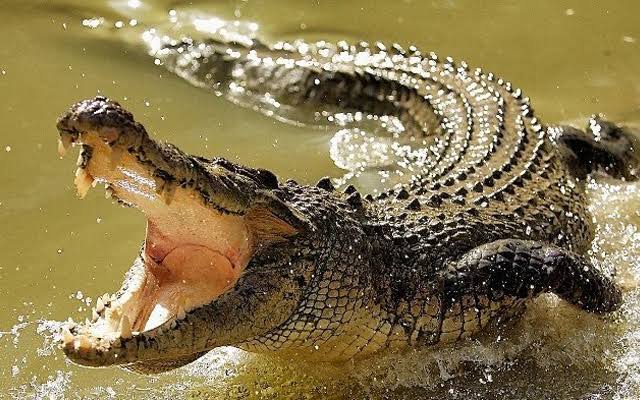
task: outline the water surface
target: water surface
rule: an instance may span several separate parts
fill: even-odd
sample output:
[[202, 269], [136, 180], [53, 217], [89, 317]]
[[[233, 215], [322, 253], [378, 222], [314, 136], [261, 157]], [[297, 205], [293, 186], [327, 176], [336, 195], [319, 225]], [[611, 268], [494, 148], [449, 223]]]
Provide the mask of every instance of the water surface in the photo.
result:
[[583, 125], [590, 114], [600, 112], [615, 121], [640, 125], [640, 32], [637, 22], [640, 4], [634, 1], [600, 2], [568, 1], [374, 1], [156, 1], [140, 0], [29, 2], [0, 0], [0, 171], [0, 379], [0, 397], [13, 398], [394, 398], [517, 399], [636, 398], [640, 396], [640, 294], [635, 283], [640, 274], [640, 185], [601, 181], [590, 185], [598, 227], [593, 256], [617, 268], [620, 282], [626, 287], [625, 308], [609, 322], [579, 313], [550, 297], [540, 298], [514, 328], [462, 344], [451, 350], [424, 350], [341, 366], [318, 366], [254, 356], [229, 348], [213, 352], [206, 359], [184, 369], [156, 377], [145, 377], [116, 369], [90, 370], [67, 363], [51, 339], [56, 323], [70, 315], [83, 319], [97, 296], [118, 287], [144, 236], [144, 220], [137, 212], [111, 205], [95, 190], [83, 201], [76, 200], [72, 186], [74, 157], [60, 160], [56, 152], [55, 118], [73, 102], [102, 93], [120, 101], [159, 139], [173, 141], [186, 151], [208, 156], [221, 156], [309, 183], [324, 175], [342, 174], [329, 155], [332, 131], [282, 123], [191, 86], [158, 67], [141, 46], [140, 33], [147, 27], [159, 27], [177, 35], [196, 31], [193, 21], [217, 19], [250, 23], [265, 40], [304, 39], [394, 41], [462, 59], [507, 78], [531, 97], [539, 117], [546, 122], [561, 121]]

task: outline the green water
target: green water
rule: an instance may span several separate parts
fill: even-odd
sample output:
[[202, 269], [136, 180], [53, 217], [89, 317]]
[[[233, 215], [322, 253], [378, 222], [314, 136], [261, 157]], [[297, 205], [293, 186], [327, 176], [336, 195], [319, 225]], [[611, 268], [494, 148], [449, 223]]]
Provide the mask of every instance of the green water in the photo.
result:
[[[231, 349], [216, 350], [206, 359], [184, 369], [156, 377], [144, 377], [115, 369], [95, 370], [68, 364], [51, 339], [51, 321], [88, 316], [87, 302], [119, 285], [144, 236], [144, 219], [137, 212], [112, 205], [96, 190], [81, 202], [75, 197], [72, 182], [75, 163], [72, 156], [60, 161], [56, 151], [55, 118], [73, 102], [100, 93], [119, 100], [158, 138], [172, 141], [188, 152], [209, 156], [214, 155], [273, 170], [281, 176], [311, 182], [324, 175], [341, 173], [329, 156], [330, 132], [284, 124], [195, 88], [157, 67], [139, 43], [141, 27], [160, 26], [178, 33], [194, 31], [186, 22], [207, 17], [256, 22], [260, 36], [268, 40], [303, 39], [394, 41], [462, 59], [506, 78], [526, 91], [541, 120], [583, 123], [590, 114], [598, 111], [619, 122], [640, 125], [640, 4], [636, 1], [597, 2], [571, 1], [248, 1], [7, 1], [0, 0], [0, 299], [0, 398], [382, 398], [528, 399], [636, 398], [640, 396], [640, 296], [635, 283], [640, 274], [640, 185], [612, 183], [591, 185], [599, 231], [593, 254], [619, 268], [619, 280], [627, 287], [625, 308], [615, 321], [604, 322], [576, 312], [551, 298], [540, 298], [512, 330], [467, 343], [450, 350], [427, 350], [340, 366], [306, 365], [254, 356]], [[103, 27], [93, 30], [83, 26], [83, 20], [104, 17]], [[118, 20], [126, 27], [113, 27]]]

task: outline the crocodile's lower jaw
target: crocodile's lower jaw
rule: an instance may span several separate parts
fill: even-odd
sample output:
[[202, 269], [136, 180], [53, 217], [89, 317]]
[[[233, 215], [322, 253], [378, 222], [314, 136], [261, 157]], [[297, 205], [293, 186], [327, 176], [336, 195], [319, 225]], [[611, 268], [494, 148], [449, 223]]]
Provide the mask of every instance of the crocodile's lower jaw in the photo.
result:
[[98, 299], [91, 320], [79, 325], [71, 322], [63, 332], [64, 350], [72, 360], [85, 365], [106, 365], [101, 355], [109, 352], [123, 340], [144, 332], [149, 333], [183, 318], [191, 311], [214, 300], [235, 284], [251, 256], [251, 240], [243, 216], [226, 215], [203, 206], [188, 189], [173, 187], [170, 200], [164, 192], [156, 190], [153, 178], [146, 174], [130, 153], [114, 155], [111, 149], [96, 133], [82, 134], [81, 140], [86, 152], [89, 145], [89, 160], [78, 170], [76, 182], [80, 196], [84, 195], [92, 183], [99, 182], [108, 185], [108, 193], [118, 200], [141, 210], [147, 218], [147, 233], [143, 250], [131, 269], [120, 291], [113, 295], [106, 294]]

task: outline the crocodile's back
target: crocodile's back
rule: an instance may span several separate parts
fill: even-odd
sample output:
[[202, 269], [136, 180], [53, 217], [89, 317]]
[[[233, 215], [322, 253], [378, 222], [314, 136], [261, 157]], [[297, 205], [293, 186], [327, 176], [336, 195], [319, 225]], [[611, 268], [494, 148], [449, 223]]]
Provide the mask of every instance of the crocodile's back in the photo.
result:
[[[278, 43], [269, 47], [258, 42], [248, 45], [212, 42], [205, 44], [181, 43], [165, 48], [160, 55], [168, 67], [193, 83], [225, 92], [233, 97], [239, 94], [284, 106], [306, 107], [319, 112], [329, 107], [398, 117], [413, 142], [423, 143], [426, 154], [419, 164], [411, 167], [414, 172], [411, 180], [368, 200], [374, 204], [373, 208], [391, 220], [421, 218], [423, 222], [437, 217], [452, 229], [467, 233], [464, 241], [472, 245], [505, 237], [518, 237], [549, 242], [581, 250], [590, 242], [591, 234], [581, 183], [571, 176], [557, 151], [554, 129], [543, 125], [534, 114], [528, 99], [508, 82], [480, 69], [472, 69], [464, 62], [456, 63], [451, 58], [441, 59], [432, 53], [424, 54], [412, 47], [404, 49], [397, 45], [337, 44]], [[450, 239], [455, 232], [439, 232]], [[466, 246], [456, 246], [463, 252]], [[440, 243], [450, 247], [454, 243]]]

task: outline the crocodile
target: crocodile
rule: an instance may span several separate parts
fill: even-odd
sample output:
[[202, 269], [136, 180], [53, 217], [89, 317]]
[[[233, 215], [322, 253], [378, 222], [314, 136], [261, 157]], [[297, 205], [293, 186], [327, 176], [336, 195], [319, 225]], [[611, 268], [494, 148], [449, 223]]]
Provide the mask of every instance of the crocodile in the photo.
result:
[[360, 43], [225, 41], [188, 39], [165, 44], [155, 56], [170, 70], [195, 85], [215, 91], [263, 96], [283, 106], [314, 111], [336, 109], [397, 118], [404, 126], [404, 136], [423, 146], [428, 155], [415, 174], [390, 188], [366, 196], [351, 184], [341, 189], [327, 176], [312, 186], [281, 179], [268, 170], [244, 166], [225, 159], [188, 155], [172, 144], [155, 141], [122, 105], [101, 95], [73, 105], [57, 122], [61, 155], [74, 144], [80, 147], [75, 183], [80, 198], [96, 183], [105, 184], [107, 197], [140, 210], [147, 217], [146, 238], [119, 291], [99, 297], [86, 323], [67, 322], [61, 333], [62, 348], [69, 359], [84, 366], [118, 366], [143, 373], [157, 373], [184, 366], [219, 346], [233, 346], [249, 351], [320, 361], [359, 359], [381, 352], [456, 343], [494, 326], [515, 320], [533, 299], [548, 292], [587, 312], [603, 315], [618, 310], [623, 296], [611, 275], [604, 272], [587, 254], [595, 232], [585, 189], [592, 176], [605, 175], [625, 181], [636, 180], [638, 169], [637, 139], [632, 131], [594, 115], [584, 130], [569, 126], [543, 124], [535, 115], [529, 99], [511, 83], [482, 70], [408, 46]]

